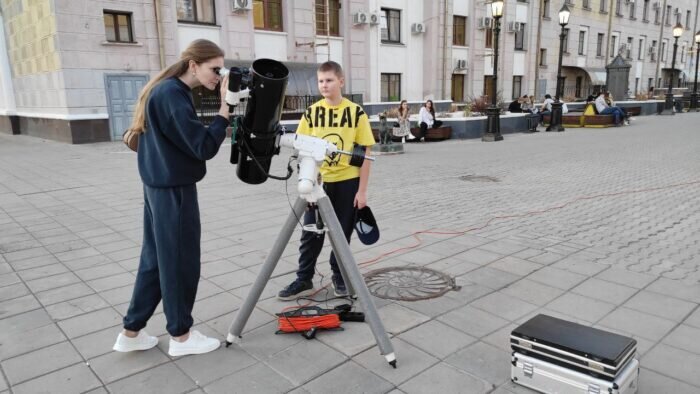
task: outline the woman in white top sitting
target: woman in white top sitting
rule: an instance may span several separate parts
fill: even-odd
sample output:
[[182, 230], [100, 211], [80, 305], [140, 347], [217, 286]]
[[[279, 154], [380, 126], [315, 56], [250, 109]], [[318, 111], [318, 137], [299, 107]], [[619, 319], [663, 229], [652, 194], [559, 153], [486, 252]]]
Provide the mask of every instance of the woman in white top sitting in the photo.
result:
[[420, 134], [421, 135], [417, 136], [418, 140], [424, 140], [427, 133], [427, 128], [437, 128], [442, 125], [442, 121], [436, 120], [434, 108], [432, 100], [427, 100], [423, 107], [421, 107], [419, 114]]

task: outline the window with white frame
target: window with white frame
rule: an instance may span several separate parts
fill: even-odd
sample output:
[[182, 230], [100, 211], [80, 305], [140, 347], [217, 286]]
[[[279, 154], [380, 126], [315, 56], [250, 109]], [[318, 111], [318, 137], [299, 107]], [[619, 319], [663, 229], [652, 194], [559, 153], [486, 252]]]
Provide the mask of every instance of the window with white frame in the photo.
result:
[[395, 9], [381, 8], [381, 41], [387, 43], [401, 43], [401, 11]]
[[525, 24], [521, 22], [519, 30], [515, 32], [515, 40], [514, 49], [519, 50], [524, 50], [525, 48]]

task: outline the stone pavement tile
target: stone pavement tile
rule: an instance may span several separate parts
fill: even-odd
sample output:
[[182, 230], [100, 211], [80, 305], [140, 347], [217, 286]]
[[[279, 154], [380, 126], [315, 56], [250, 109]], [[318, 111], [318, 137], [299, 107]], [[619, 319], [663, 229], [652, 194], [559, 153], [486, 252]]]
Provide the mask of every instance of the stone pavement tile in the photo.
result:
[[253, 284], [257, 276], [253, 273], [246, 269], [239, 269], [238, 270], [231, 272], [209, 276], [208, 280], [225, 290], [230, 290]]
[[67, 340], [60, 343], [18, 356], [2, 362], [2, 367], [9, 381], [13, 386], [25, 381], [45, 374], [83, 361], [80, 355], [75, 351], [73, 347]]
[[325, 394], [331, 391], [334, 393], [345, 393], [349, 394], [360, 393], [373, 393], [382, 394], [388, 392], [395, 386], [352, 361], [349, 361], [305, 384], [302, 388], [309, 393]]
[[696, 308], [694, 312], [684, 321], [684, 325], [685, 324], [698, 328], [700, 328], [700, 308]]
[[108, 277], [113, 275], [125, 273], [127, 271], [117, 263], [108, 263], [88, 268], [80, 269], [73, 272], [84, 281], [88, 281], [101, 278]]
[[[244, 336], [248, 332], [249, 332], [266, 324], [277, 321], [277, 317], [270, 314], [258, 308], [255, 308], [245, 324], [243, 331]], [[228, 314], [206, 321], [206, 325], [210, 327], [219, 334], [225, 337], [228, 333], [231, 325], [238, 313], [236, 310], [234, 313]]]
[[217, 276], [231, 272], [236, 271], [241, 269], [239, 266], [232, 262], [227, 260], [218, 260], [202, 264], [201, 269], [201, 276], [204, 278], [209, 278]]
[[524, 386], [519, 385], [515, 383], [510, 380], [508, 380], [490, 394], [533, 394], [537, 392]]
[[205, 299], [199, 300], [195, 302], [192, 313], [193, 316], [203, 321], [209, 320], [219, 316], [230, 314], [241, 306], [242, 302], [239, 298], [229, 293], [224, 292]]
[[[313, 341], [303, 340], [263, 360], [268, 366], [297, 386], [301, 385], [310, 380], [334, 368], [347, 360], [346, 356], [318, 341]], [[379, 355], [376, 349], [369, 349], [377, 352], [374, 356], [379, 359], [384, 360], [383, 356]], [[387, 364], [387, 368], [392, 368]]]
[[676, 323], [672, 321], [624, 307], [619, 307], [597, 323], [602, 326], [608, 327], [654, 341], [658, 341], [662, 338], [675, 327]]
[[[73, 339], [71, 341], [80, 354], [86, 359], [90, 359], [112, 352], [112, 348], [120, 331], [122, 330], [121, 322], [120, 324]], [[156, 335], [151, 330], [147, 328], [147, 332], [151, 335]]]
[[449, 239], [448, 242], [457, 244], [468, 247], [469, 249], [474, 248], [487, 243], [492, 242], [490, 239], [471, 234], [464, 234]]
[[617, 306], [610, 303], [593, 299], [573, 293], [567, 293], [554, 300], [546, 305], [547, 308], [568, 315], [580, 318], [587, 321], [596, 322], [605, 316]]
[[32, 292], [36, 293], [76, 283], [80, 281], [78, 277], [71, 272], [67, 272], [60, 274], [33, 280], [26, 282], [28, 287], [32, 290]]
[[645, 289], [647, 290], [686, 300], [696, 303], [700, 303], [700, 283], [688, 284], [681, 281], [662, 278], [660, 278]]
[[12, 252], [7, 252], [3, 253], [4, 259], [9, 263], [19, 262], [23, 260], [45, 256], [49, 256], [50, 252], [43, 247], [38, 247], [34, 248], [26, 249]]
[[376, 340], [368, 324], [356, 322], [343, 322], [341, 326], [343, 327], [344, 331], [328, 331], [317, 334], [317, 339], [327, 345], [349, 357], [354, 356], [376, 345]]
[[508, 272], [521, 276], [525, 276], [538, 269], [542, 268], [542, 265], [535, 263], [530, 262], [526, 260], [510, 256], [507, 256], [488, 265], [489, 267], [503, 271]]
[[27, 295], [31, 293], [29, 289], [22, 283], [18, 283], [8, 286], [0, 287], [0, 302], [2, 301], [11, 300], [23, 296]]
[[277, 320], [253, 330], [243, 336], [240, 343], [233, 346], [238, 346], [250, 354], [261, 360], [267, 359], [284, 350], [293, 346], [301, 341], [307, 341], [299, 335], [293, 334], [289, 335], [275, 334], [277, 330]]
[[41, 306], [36, 300], [34, 296], [30, 294], [5, 301], [0, 301], [0, 319], [2, 319], [18, 314], [41, 308]]
[[534, 272], [525, 278], [564, 290], [568, 290], [585, 280], [586, 276], [579, 274], [552, 267], [546, 267]]
[[639, 375], [638, 394], [645, 394], [670, 393], [679, 394], [696, 394], [699, 392], [700, 388], [659, 373], [655, 371], [648, 369], [645, 366], [640, 369]]
[[694, 309], [698, 306], [697, 304], [650, 291], [642, 290], [624, 304], [625, 307], [662, 317], [677, 322], [681, 322]]
[[3, 394], [9, 394], [9, 390], [7, 390], [9, 386], [5, 379], [4, 375], [0, 374], [0, 393]]
[[408, 330], [429, 320], [429, 317], [402, 306], [395, 303], [391, 303], [385, 306], [376, 308], [378, 313], [384, 325], [386, 332], [390, 334], [395, 335]]
[[[144, 351], [138, 351], [125, 353], [113, 351], [89, 360], [89, 364], [95, 373], [101, 380], [107, 384], [137, 373], [151, 369], [156, 366], [169, 362], [170, 360], [159, 348], [155, 348]], [[117, 339], [115, 334], [114, 339]]]
[[442, 360], [449, 355], [477, 341], [477, 339], [447, 325], [435, 320], [431, 321], [416, 327], [399, 335], [399, 338], [428, 353]]
[[[536, 256], [543, 254], [544, 252], [543, 250], [531, 248], [528, 248], [513, 254], [512, 256], [517, 258], [524, 259], [529, 259]], [[518, 242], [522, 242], [519, 240], [515, 241]]]
[[2, 254], [0, 254], [0, 274], [6, 274], [12, 272], [13, 272], [13, 270], [12, 266], [8, 263], [6, 263], [2, 257]]
[[508, 324], [507, 320], [501, 318], [476, 308], [468, 304], [467, 306], [457, 309], [437, 318], [440, 321], [476, 338], [480, 338]]
[[543, 306], [562, 294], [565, 291], [560, 289], [527, 279], [522, 279], [500, 290], [503, 293], [522, 300], [534, 305]]
[[129, 272], [125, 272], [117, 274], [87, 281], [86, 283], [97, 292], [100, 292], [116, 288], [135, 283], [135, 275]]
[[599, 264], [594, 262], [586, 261], [576, 258], [568, 257], [550, 266], [562, 269], [572, 272], [577, 273], [588, 276], [593, 276], [602, 271], [606, 270], [610, 266], [603, 264]]
[[[86, 257], [73, 259], [66, 261], [61, 262], [71, 270], [75, 271], [88, 268], [96, 267], [105, 264], [114, 263], [111, 259], [106, 256], [102, 255], [98, 255]], [[138, 265], [138, 259], [137, 258], [133, 264]]]
[[59, 263], [58, 259], [53, 256], [49, 254], [45, 254], [47, 255], [43, 255], [20, 260], [16, 261], [11, 261], [7, 262], [15, 269], [13, 270], [19, 271], [27, 269], [36, 268], [43, 266], [48, 265]]
[[503, 271], [492, 268], [487, 266], [488, 267], [483, 267], [456, 278], [458, 285], [462, 285], [461, 281], [465, 281], [475, 283], [481, 286], [496, 290], [500, 289], [516, 281], [521, 278], [521, 276]]
[[94, 290], [93, 290], [83, 283], [77, 283], [49, 290], [41, 292], [35, 294], [37, 298], [42, 304], [46, 306], [73, 299], [95, 294]]
[[237, 348], [227, 348], [223, 346], [212, 352], [200, 355], [179, 358], [174, 362], [182, 371], [195, 381], [198, 386], [203, 386], [236, 372], [256, 364], [258, 361], [251, 356]]
[[107, 390], [103, 387], [99, 387], [99, 388], [85, 392], [85, 394], [109, 394]]
[[280, 394], [288, 392], [294, 387], [291, 382], [268, 367], [263, 363], [259, 363], [229, 375], [204, 387], [204, 391], [209, 394], [246, 394], [250, 393], [271, 394]]
[[25, 281], [30, 281], [43, 278], [49, 276], [66, 273], [68, 270], [64, 265], [59, 263], [55, 263], [39, 267], [23, 270], [16, 273]]
[[203, 278], [200, 278], [198, 285], [195, 302], [224, 292], [225, 291], [218, 286]]
[[125, 286], [101, 292], [100, 291], [100, 296], [106, 300], [109, 304], [113, 305], [117, 305], [125, 303], [130, 302], [133, 292], [133, 284]]
[[393, 368], [389, 365], [376, 347], [369, 349], [352, 359], [366, 369], [395, 385], [399, 385], [439, 362], [439, 360], [408, 343], [397, 338], [393, 338], [392, 343], [395, 352], [397, 363], [397, 368]]
[[8, 286], [14, 284], [22, 282], [20, 278], [16, 273], [12, 272], [13, 273], [9, 273], [1, 275], [0, 276], [0, 287]]
[[422, 249], [413, 249], [397, 256], [396, 259], [401, 262], [402, 265], [409, 264], [416, 264], [422, 266], [428, 265], [443, 259], [446, 256], [432, 252], [429, 252]]
[[670, 377], [695, 386], [700, 388], [700, 375], [697, 368], [700, 363], [700, 355], [689, 352], [663, 344], [659, 344], [646, 354], [640, 361], [644, 367]]
[[487, 381], [496, 386], [500, 385], [510, 378], [510, 353], [497, 348], [483, 342], [478, 342], [444, 359], [445, 362], [461, 370], [469, 373]]
[[516, 323], [506, 325], [506, 326], [484, 337], [480, 340], [507, 352], [512, 352], [510, 345], [510, 337], [512, 330], [516, 328], [520, 324]]
[[677, 327], [668, 335], [662, 340], [662, 343], [700, 355], [700, 328], [697, 328], [682, 324]]
[[108, 384], [107, 387], [108, 391], [113, 394], [154, 393], [166, 393], [171, 394], [186, 393], [196, 388], [195, 383], [184, 374], [172, 363], [167, 363], [115, 382]]
[[516, 241], [508, 239], [502, 239], [496, 241], [479, 246], [479, 250], [480, 249], [504, 255], [511, 255], [522, 251], [528, 249], [528, 247]]
[[455, 255], [453, 257], [464, 261], [483, 266], [493, 262], [504, 257], [504, 254], [496, 253], [478, 248], [474, 248]]
[[397, 304], [432, 318], [443, 314], [451, 310], [464, 305], [466, 303], [446, 296], [442, 296], [437, 298], [414, 301], [396, 301]]
[[[0, 320], [0, 343], [3, 343], [0, 347], [0, 360], [5, 359], [38, 349], [65, 340], [65, 337], [56, 325], [52, 323], [39, 325], [32, 328], [25, 328], [19, 331], [5, 330], [5, 322], [13, 319], [17, 317], [21, 317], [24, 315], [18, 315], [6, 319]], [[35, 313], [33, 311], [25, 314], [25, 315]]]
[[88, 312], [94, 311], [108, 307], [110, 305], [95, 293], [87, 296], [73, 299], [44, 307], [54, 320], [64, 320]]
[[520, 300], [519, 297], [506, 294], [499, 291], [487, 295], [471, 303], [470, 305], [507, 320], [513, 321], [537, 309], [537, 306]]
[[468, 272], [472, 271], [480, 267], [479, 265], [462, 260], [456, 257], [449, 257], [428, 265], [425, 267], [453, 276], [458, 276], [463, 275]]
[[535, 263], [547, 265], [557, 262], [563, 259], [567, 255], [557, 253], [550, 251], [546, 251], [539, 255], [527, 259]]
[[93, 332], [98, 331], [104, 328], [111, 327], [121, 322], [123, 317], [111, 308], [103, 308], [105, 309], [98, 310], [74, 317], [58, 322], [58, 324], [69, 338], [74, 338]]
[[40, 393], [63, 394], [69, 394], [87, 391], [101, 386], [100, 382], [90, 369], [85, 363], [80, 363], [28, 381], [13, 387], [13, 393], [18, 394], [33, 394]]
[[572, 289], [571, 292], [598, 300], [603, 301], [617, 305], [620, 305], [634, 295], [638, 291], [637, 289], [595, 278], [590, 278]]
[[452, 393], [477, 394], [488, 393], [492, 391], [494, 387], [491, 383], [465, 372], [455, 368], [445, 363], [440, 363], [427, 370], [420, 373], [400, 386], [401, 390], [407, 394], [440, 393]]

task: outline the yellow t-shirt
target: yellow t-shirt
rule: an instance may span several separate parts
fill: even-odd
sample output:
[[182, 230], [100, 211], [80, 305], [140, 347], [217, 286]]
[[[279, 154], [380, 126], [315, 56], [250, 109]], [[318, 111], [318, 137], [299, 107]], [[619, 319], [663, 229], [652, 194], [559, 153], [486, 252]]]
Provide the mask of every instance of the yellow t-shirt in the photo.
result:
[[[296, 132], [300, 134], [317, 137], [333, 143], [341, 150], [352, 151], [354, 144], [365, 146], [371, 146], [375, 143], [368, 117], [362, 107], [344, 98], [338, 106], [331, 106], [323, 99], [310, 106], [302, 117]], [[360, 177], [360, 168], [349, 165], [350, 158], [346, 155], [338, 155], [333, 159], [327, 156], [320, 169], [324, 182], [336, 182]]]

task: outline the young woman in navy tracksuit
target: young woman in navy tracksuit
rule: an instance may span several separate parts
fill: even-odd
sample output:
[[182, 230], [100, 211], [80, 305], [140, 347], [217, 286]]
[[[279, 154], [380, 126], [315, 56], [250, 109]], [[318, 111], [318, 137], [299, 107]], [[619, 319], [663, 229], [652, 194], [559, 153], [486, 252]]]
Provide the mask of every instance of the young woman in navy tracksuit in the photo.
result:
[[[144, 189], [144, 236], [139, 266], [131, 302], [123, 322], [124, 330], [120, 333], [114, 346], [115, 351], [145, 350], [157, 346], [158, 339], [145, 333], [143, 329], [161, 300], [167, 322], [166, 329], [170, 335], [169, 354], [173, 356], [204, 353], [214, 350], [220, 346], [220, 341], [190, 329], [193, 324], [192, 311], [200, 275], [200, 241], [201, 229], [196, 184], [206, 173], [205, 161], [214, 157], [225, 137], [228, 124], [228, 108], [224, 99], [228, 81], [222, 81], [217, 73], [224, 65], [224, 52], [215, 44], [206, 40], [196, 40], [182, 53], [179, 61], [162, 72], [145, 86], [136, 105], [131, 129], [140, 133], [138, 148], [138, 166]], [[219, 113], [208, 128], [198, 120], [193, 103], [191, 89], [200, 85], [212, 90], [221, 82], [220, 93], [222, 97]]]

